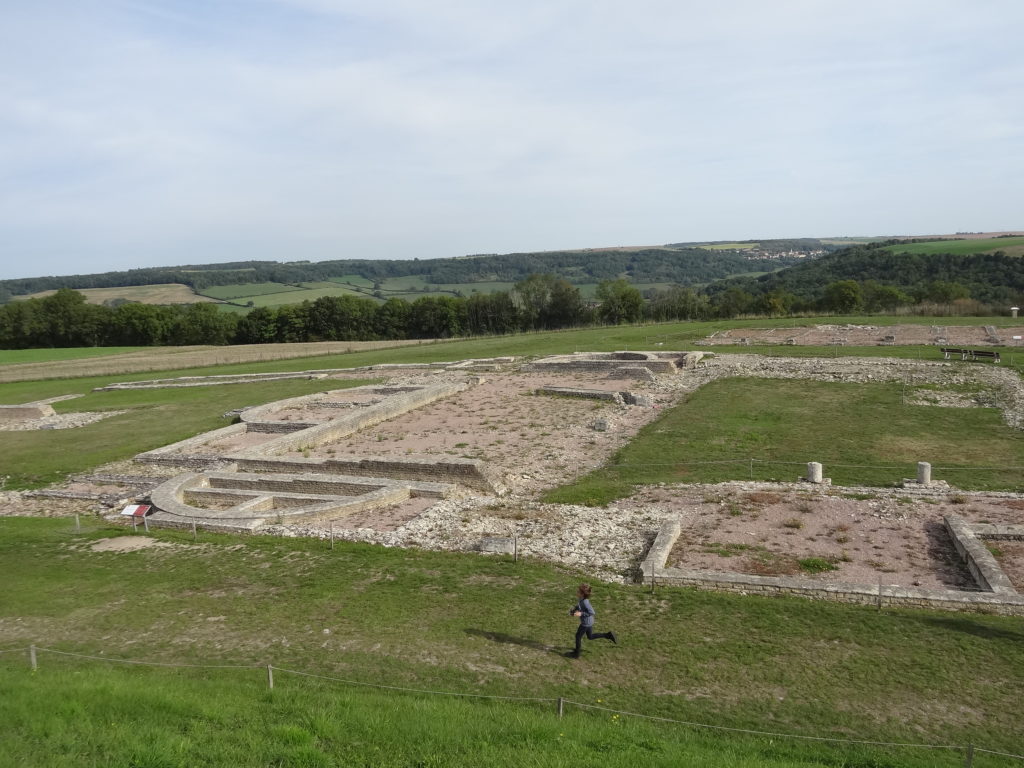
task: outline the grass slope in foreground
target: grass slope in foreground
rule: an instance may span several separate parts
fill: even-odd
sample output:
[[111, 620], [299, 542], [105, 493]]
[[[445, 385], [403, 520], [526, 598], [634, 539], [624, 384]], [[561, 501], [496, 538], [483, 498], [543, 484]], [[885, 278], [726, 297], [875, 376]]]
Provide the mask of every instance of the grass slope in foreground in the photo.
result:
[[[224, 536], [161, 532], [154, 537], [167, 545], [133, 552], [95, 552], [91, 543], [131, 531], [96, 524], [78, 536], [68, 520], [0, 518], [0, 561], [4, 562], [5, 588], [0, 599], [0, 650], [34, 643], [65, 651], [170, 663], [266, 665], [389, 686], [503, 696], [557, 698], [687, 721], [803, 735], [956, 745], [970, 742], [1010, 753], [1024, 741], [1018, 698], [1024, 682], [1024, 623], [1020, 619], [867, 608], [794, 599], [749, 598], [679, 589], [598, 584], [594, 597], [601, 627], [619, 632], [620, 645], [595, 640], [580, 661], [564, 658], [575, 624], [566, 613], [581, 574], [556, 566], [507, 558], [386, 548], [306, 540]], [[101, 662], [70, 661], [45, 653], [35, 679], [13, 675], [26, 664], [24, 654], [0, 654], [0, 683], [9, 716], [0, 717], [3, 752], [33, 764], [43, 738], [65, 736], [86, 755], [109, 749], [110, 764], [129, 764], [116, 742], [132, 711], [142, 731], [175, 752], [137, 765], [180, 765], [203, 749], [190, 740], [209, 740], [209, 750], [232, 750], [251, 742], [260, 756], [287, 744], [334, 753], [346, 707], [332, 705], [349, 694], [336, 682], [319, 692], [309, 681], [280, 674], [271, 699], [258, 669], [181, 673], [181, 684], [165, 690], [159, 675], [129, 685], [95, 671]], [[377, 705], [355, 703], [350, 717], [378, 722], [379, 729], [353, 725], [357, 765], [451, 765], [459, 761], [427, 760], [418, 750], [419, 735], [430, 745], [465, 744], [492, 721], [495, 735], [537, 749], [533, 765], [559, 765], [549, 703], [538, 720], [519, 702], [462, 711], [431, 704], [409, 723], [409, 737], [397, 733], [396, 720], [367, 713]], [[960, 756], [930, 750], [880, 751], [854, 761], [849, 750], [777, 740], [753, 746], [781, 760], [756, 762], [740, 749], [735, 765], [790, 765], [907, 766], [960, 766]], [[575, 730], [565, 734], [567, 760], [578, 742], [610, 754], [627, 745], [639, 764], [659, 764], [654, 757], [687, 747], [691, 735], [652, 731], [651, 760], [639, 757], [638, 736], [614, 737], [610, 717], [573, 712]], [[105, 695], [113, 702], [107, 741], [90, 726], [101, 721]], [[695, 732], [729, 754], [738, 737]], [[375, 750], [394, 741], [397, 757], [379, 761]], [[280, 765], [331, 765], [316, 756]], [[391, 698], [377, 709], [421, 706]], [[724, 766], [712, 757], [685, 764]], [[481, 745], [478, 765], [494, 757]]]
[[916, 477], [916, 461], [932, 462], [933, 477], [965, 489], [1019, 489], [1024, 487], [1024, 439], [1003, 422], [998, 408], [952, 408], [905, 404], [904, 397], [916, 394], [896, 383], [846, 383], [748, 378], [732, 378], [709, 383], [645, 428], [604, 467], [547, 494], [546, 501], [602, 505], [629, 494], [635, 485], [665, 482], [718, 482], [747, 479], [792, 481], [805, 473], [807, 461], [819, 461], [837, 485], [892, 486], [905, 477]]

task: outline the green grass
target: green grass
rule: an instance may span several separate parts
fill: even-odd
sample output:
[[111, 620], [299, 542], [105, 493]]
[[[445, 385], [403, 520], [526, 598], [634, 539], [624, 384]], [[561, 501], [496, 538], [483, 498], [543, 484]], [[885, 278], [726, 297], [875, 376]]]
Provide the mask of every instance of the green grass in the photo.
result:
[[87, 347], [83, 348], [36, 349], [16, 350], [0, 350], [0, 365], [70, 360], [109, 356], [133, 352], [151, 350], [151, 347]]
[[[82, 397], [54, 404], [58, 412], [129, 410], [125, 413], [74, 429], [6, 432], [0, 444], [0, 477], [5, 490], [41, 487], [57, 481], [71, 473], [84, 471], [107, 462], [129, 458], [139, 452], [152, 449], [229, 424], [221, 415], [235, 408], [265, 403], [283, 398], [358, 385], [359, 381], [314, 381], [299, 379], [287, 381], [169, 389], [149, 389], [89, 392]], [[27, 382], [22, 385], [12, 385], [8, 392], [21, 392], [15, 397], [26, 398], [33, 392], [39, 399], [64, 390], [83, 392], [82, 380], [50, 383]]]
[[[158, 532], [155, 537], [174, 546], [129, 552], [93, 552], [91, 542], [131, 532], [90, 521], [77, 536], [68, 520], [0, 518], [0, 554], [6, 579], [0, 603], [0, 649], [38, 645], [71, 652], [168, 663], [273, 665], [362, 683], [501, 696], [558, 698], [673, 719], [793, 734], [948, 744], [974, 743], [999, 751], [1016, 751], [1024, 734], [1017, 710], [1024, 677], [1024, 621], [1016, 618], [866, 608], [785, 598], [772, 599], [598, 583], [594, 597], [600, 628], [616, 630], [621, 643], [590, 642], [581, 661], [564, 658], [574, 627], [566, 613], [581, 575], [561, 567], [512, 558], [382, 548], [356, 544], [222, 535]], [[400, 692], [361, 693], [344, 685], [276, 674], [273, 694], [260, 670], [181, 671], [125, 669], [40, 653], [39, 673], [27, 674], [24, 654], [0, 655], [0, 765], [485, 765], [568, 765], [583, 756], [610, 765], [731, 765], [958, 766], [963, 756], [946, 752], [869, 750], [659, 726], [575, 710], [559, 724], [550, 704], [456, 702]]]
[[901, 245], [887, 246], [888, 250], [894, 253], [928, 254], [947, 253], [965, 255], [990, 252], [998, 250], [1006, 250], [1012, 247], [1024, 246], [1024, 236], [1020, 237], [1014, 237], [983, 239], [971, 239], [916, 243]]
[[[902, 404], [903, 391], [899, 383], [852, 384], [810, 381], [731, 378], [707, 384], [645, 428], [604, 467], [547, 494], [546, 499], [551, 502], [601, 504], [629, 494], [635, 485], [665, 482], [717, 482], [740, 479], [792, 481], [805, 473], [806, 462], [819, 460], [837, 485], [892, 486], [905, 477], [916, 477], [916, 461], [932, 462], [934, 477], [966, 489], [1024, 489], [1024, 439], [1003, 423], [998, 409], [962, 409]], [[1013, 472], [990, 467], [1018, 467]]]
[[236, 300], [254, 298], [254, 297], [300, 291], [304, 290], [287, 284], [271, 282], [263, 283], [247, 283], [217, 286], [212, 286], [203, 290], [201, 294], [223, 300]]

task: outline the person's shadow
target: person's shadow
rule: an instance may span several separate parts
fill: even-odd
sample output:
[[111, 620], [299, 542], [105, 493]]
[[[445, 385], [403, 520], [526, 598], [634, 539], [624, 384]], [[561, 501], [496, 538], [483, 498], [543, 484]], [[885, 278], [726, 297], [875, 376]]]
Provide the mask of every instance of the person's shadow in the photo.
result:
[[527, 638], [518, 637], [502, 633], [472, 628], [468, 628], [464, 630], [467, 635], [479, 637], [498, 643], [503, 644], [515, 645], [546, 653], [555, 653], [561, 655], [560, 651], [552, 645], [546, 644]]

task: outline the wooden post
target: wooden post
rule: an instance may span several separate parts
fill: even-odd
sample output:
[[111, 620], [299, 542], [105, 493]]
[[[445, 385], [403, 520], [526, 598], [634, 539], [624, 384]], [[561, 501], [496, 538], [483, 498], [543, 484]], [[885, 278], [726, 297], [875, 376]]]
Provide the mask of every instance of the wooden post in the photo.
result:
[[880, 612], [882, 611], [882, 583], [880, 580], [878, 585], [877, 600], [877, 611]]
[[653, 594], [655, 590], [655, 565], [653, 559], [651, 562], [651, 593]]
[[29, 648], [29, 652], [30, 666], [33, 672], [37, 671], [38, 666], [37, 663], [36, 646], [32, 643]]
[[560, 696], [557, 701], [557, 713], [559, 718], [562, 718], [564, 713], [564, 699]]
[[329, 521], [330, 539], [330, 547], [332, 551], [334, 548], [334, 543], [333, 524], [333, 520]]
[[144, 516], [143, 518], [144, 526], [146, 533], [149, 533], [148, 522], [148, 518]]
[[75, 515], [76, 525], [76, 533], [80, 533], [81, 532], [80, 521], [80, 516], [77, 512]]
[[518, 539], [517, 535], [513, 535], [514, 555], [514, 563], [518, 563]]
[[192, 519], [192, 526], [193, 538], [195, 542], [197, 539], [197, 532], [196, 521], [194, 517]]
[[271, 691], [274, 688], [273, 671], [272, 665], [268, 664], [267, 667], [267, 673], [268, 687]]
[[974, 749], [973, 744], [967, 744], [964, 766], [966, 768], [972, 768], [973, 764], [974, 753]]
[[749, 468], [749, 476], [752, 481], [753, 478], [753, 471], [754, 459], [752, 458], [750, 459]]
[[132, 518], [133, 522], [133, 532], [137, 532], [137, 519], [134, 515]]

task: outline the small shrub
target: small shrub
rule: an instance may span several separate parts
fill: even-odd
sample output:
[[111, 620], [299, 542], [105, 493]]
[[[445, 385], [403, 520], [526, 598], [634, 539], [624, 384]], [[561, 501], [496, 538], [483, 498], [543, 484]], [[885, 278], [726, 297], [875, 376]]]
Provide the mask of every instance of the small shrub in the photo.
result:
[[949, 503], [956, 505], [962, 505], [968, 503], [968, 500], [966, 496], [962, 494], [957, 494], [949, 498]]
[[782, 522], [782, 526], [789, 529], [800, 530], [803, 526], [803, 522], [798, 519], [794, 518], [790, 518]]
[[798, 560], [799, 568], [805, 572], [815, 574], [839, 569], [831, 560], [820, 557], [811, 557]]
[[806, 514], [812, 513], [814, 509], [813, 505], [809, 502], [805, 501], [801, 501], [796, 505], [796, 509], [800, 512]]
[[730, 504], [729, 508], [729, 512], [730, 516], [742, 516], [743, 512], [742, 508], [736, 504]]

